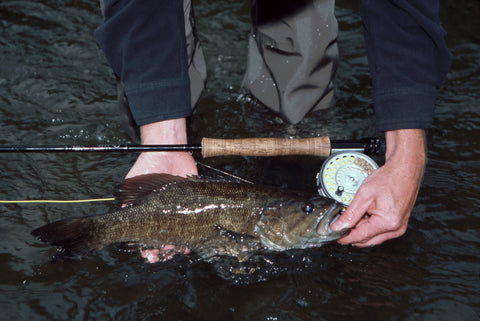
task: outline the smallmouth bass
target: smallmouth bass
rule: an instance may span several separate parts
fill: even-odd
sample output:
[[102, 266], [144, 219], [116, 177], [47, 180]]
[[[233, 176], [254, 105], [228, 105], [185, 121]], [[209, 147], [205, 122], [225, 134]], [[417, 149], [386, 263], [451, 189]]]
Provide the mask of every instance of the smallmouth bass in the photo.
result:
[[324, 243], [335, 240], [347, 234], [348, 230], [333, 232], [329, 227], [344, 207], [335, 201], [315, 194], [293, 191], [276, 187], [261, 186], [223, 179], [195, 177], [184, 178], [167, 174], [148, 174], [127, 179], [117, 187], [114, 195], [119, 202], [130, 205], [106, 214], [65, 219], [48, 224], [34, 230], [31, 234], [47, 244], [58, 246], [56, 259], [79, 258], [111, 244], [121, 243], [137, 249], [160, 248], [166, 245], [185, 246], [205, 259], [225, 255], [237, 257], [240, 261], [245, 260], [256, 251], [263, 250], [279, 251], [320, 246]]

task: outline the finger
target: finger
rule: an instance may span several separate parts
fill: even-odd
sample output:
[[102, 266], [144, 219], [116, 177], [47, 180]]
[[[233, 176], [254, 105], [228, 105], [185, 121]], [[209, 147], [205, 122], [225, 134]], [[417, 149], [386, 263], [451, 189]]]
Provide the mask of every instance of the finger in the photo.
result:
[[356, 226], [361, 220], [369, 208], [370, 204], [368, 200], [363, 198], [361, 194], [357, 193], [351, 204], [349, 206], [334, 223], [330, 227], [332, 231], [339, 231], [345, 229], [350, 229]]
[[190, 253], [190, 249], [187, 246], [183, 245], [178, 246], [174, 245], [166, 245], [159, 249], [150, 249], [142, 250], [141, 253], [142, 258], [145, 258], [148, 263], [156, 263], [162, 261], [162, 262], [167, 261], [173, 258], [177, 254], [182, 254], [187, 255]]
[[338, 240], [339, 243], [344, 244], [350, 244], [366, 242], [377, 235], [382, 233], [386, 231], [379, 231], [375, 228], [375, 224], [371, 222], [376, 219], [369, 216], [364, 216], [356, 225], [350, 232], [349, 234], [342, 238]]
[[364, 217], [350, 233], [350, 234], [338, 240], [339, 243], [344, 244], [350, 244], [361, 247], [377, 245], [382, 243], [387, 240], [392, 238], [396, 238], [402, 235], [406, 232], [407, 224], [399, 224], [394, 227], [385, 223], [383, 217], [376, 215]]
[[160, 261], [159, 254], [160, 254], [160, 250], [158, 249], [151, 249], [147, 250], [142, 250], [141, 253], [142, 258], [145, 258], [148, 263], [156, 263]]
[[392, 239], [397, 238], [404, 234], [400, 231], [395, 231], [397, 232], [389, 232], [380, 234], [364, 242], [353, 243], [352, 245], [358, 247], [368, 247], [377, 245], [381, 244], [386, 241]]

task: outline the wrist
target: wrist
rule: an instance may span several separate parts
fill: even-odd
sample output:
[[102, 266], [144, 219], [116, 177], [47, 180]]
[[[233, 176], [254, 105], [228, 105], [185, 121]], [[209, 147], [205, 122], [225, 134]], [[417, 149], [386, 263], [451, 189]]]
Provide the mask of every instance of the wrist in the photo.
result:
[[385, 134], [386, 140], [386, 152], [385, 156], [387, 161], [392, 157], [404, 156], [405, 157], [417, 158], [420, 160], [426, 160], [426, 139], [425, 130], [421, 129], [400, 129], [398, 130], [387, 131]]
[[179, 119], [174, 119], [157, 122], [144, 125], [140, 126], [141, 140], [142, 144], [146, 145], [163, 144], [187, 144], [186, 118], [177, 118]]
[[388, 131], [385, 133], [386, 141], [385, 163], [395, 164], [409, 172], [403, 174], [405, 175], [423, 176], [427, 158], [426, 145], [426, 139], [425, 130], [421, 129], [402, 129], [398, 130]]

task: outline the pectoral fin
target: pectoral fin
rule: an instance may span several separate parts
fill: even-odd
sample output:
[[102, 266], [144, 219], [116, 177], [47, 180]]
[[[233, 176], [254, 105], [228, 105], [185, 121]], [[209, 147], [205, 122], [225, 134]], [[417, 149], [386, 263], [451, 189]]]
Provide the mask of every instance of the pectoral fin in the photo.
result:
[[206, 240], [195, 250], [204, 260], [211, 260], [215, 257], [223, 255], [227, 255], [237, 257], [240, 262], [248, 260], [253, 253], [261, 248], [261, 245], [258, 238], [254, 236], [242, 233], [238, 233], [224, 228], [220, 226], [216, 226], [217, 234]]

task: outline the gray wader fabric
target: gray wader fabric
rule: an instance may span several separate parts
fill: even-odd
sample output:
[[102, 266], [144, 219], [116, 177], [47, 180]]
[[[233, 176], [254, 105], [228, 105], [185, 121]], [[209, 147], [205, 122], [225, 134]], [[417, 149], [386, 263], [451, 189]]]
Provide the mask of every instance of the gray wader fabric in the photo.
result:
[[[252, 0], [251, 12], [252, 16], [252, 32], [249, 38], [248, 61], [242, 85], [242, 91], [253, 96], [266, 106], [294, 124], [299, 122], [308, 112], [328, 108], [334, 104], [334, 86], [333, 82], [338, 62], [338, 48], [337, 44], [338, 26], [334, 12], [335, 0]], [[205, 86], [207, 72], [203, 52], [195, 30], [193, 11], [190, 0], [184, 0], [185, 27], [191, 88], [191, 104], [193, 108], [196, 104]], [[139, 130], [132, 117], [122, 83], [118, 81], [118, 94], [122, 126], [133, 142], [140, 142]], [[104, 2], [100, 0], [102, 8]]]
[[242, 86], [244, 91], [252, 95], [265, 105], [285, 118], [291, 123], [298, 123], [310, 111], [328, 108], [334, 104], [334, 86], [333, 81], [338, 63], [338, 48], [337, 44], [338, 26], [334, 13], [335, 0], [257, 0], [252, 2], [252, 19], [253, 29], [249, 39], [248, 63]]

